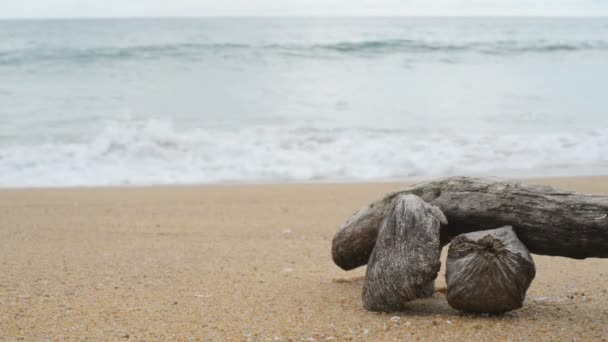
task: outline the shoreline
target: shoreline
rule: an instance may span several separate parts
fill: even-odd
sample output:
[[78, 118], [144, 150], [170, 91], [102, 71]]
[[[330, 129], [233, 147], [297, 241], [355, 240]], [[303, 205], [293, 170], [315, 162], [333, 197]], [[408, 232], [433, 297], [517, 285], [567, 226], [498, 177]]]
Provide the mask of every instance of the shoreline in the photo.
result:
[[163, 189], [170, 188], [240, 187], [271, 186], [293, 186], [316, 185], [351, 185], [355, 186], [369, 184], [405, 184], [409, 185], [421, 182], [431, 181], [437, 179], [462, 176], [481, 178], [513, 179], [525, 182], [533, 182], [537, 181], [541, 183], [548, 181], [596, 179], [608, 181], [608, 173], [603, 174], [601, 173], [579, 174], [570, 175], [554, 174], [542, 175], [536, 173], [532, 174], [524, 174], [504, 176], [500, 175], [462, 175], [427, 177], [418, 177], [360, 180], [322, 180], [300, 181], [267, 181], [251, 182], [247, 181], [225, 182], [193, 183], [155, 184], [84, 185], [66, 186], [61, 186], [4, 187], [0, 186], [0, 191], [6, 191], [51, 190], [105, 189], [134, 189], [157, 188]]

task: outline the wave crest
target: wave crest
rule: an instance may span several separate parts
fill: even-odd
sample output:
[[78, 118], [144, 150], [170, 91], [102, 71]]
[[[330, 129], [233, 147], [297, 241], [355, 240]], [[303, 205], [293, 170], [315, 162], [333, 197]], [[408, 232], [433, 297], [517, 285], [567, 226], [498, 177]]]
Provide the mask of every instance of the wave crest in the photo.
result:
[[598, 40], [593, 41], [565, 42], [541, 40], [523, 41], [509, 40], [485, 42], [484, 41], [460, 43], [439, 42], [404, 39], [388, 39], [384, 40], [350, 41], [311, 45], [294, 43], [272, 44], [201, 43], [187, 43], [115, 47], [96, 47], [84, 49], [56, 48], [30, 48], [0, 52], [0, 65], [14, 65], [38, 63], [86, 63], [104, 61], [168, 58], [195, 58], [212, 54], [227, 56], [245, 56], [260, 52], [290, 57], [338, 57], [342, 56], [375, 57], [394, 54], [471, 53], [502, 56], [533, 53], [537, 54], [548, 53], [586, 51], [608, 50], [608, 41]]
[[110, 123], [105, 130], [89, 142], [75, 143], [51, 143], [35, 146], [11, 146], [0, 148], [0, 187], [53, 186], [82, 186], [137, 184], [178, 184], [234, 182], [345, 181], [361, 181], [385, 179], [423, 178], [459, 174], [506, 174], [553, 169], [568, 172], [576, 168], [608, 170], [608, 129], [603, 129], [585, 133], [485, 135], [469, 135], [441, 132], [434, 133], [399, 130], [378, 130], [358, 128], [343, 129], [302, 126], [298, 127], [262, 126], [230, 131], [222, 130], [194, 129], [180, 132], [170, 121], [149, 120]]

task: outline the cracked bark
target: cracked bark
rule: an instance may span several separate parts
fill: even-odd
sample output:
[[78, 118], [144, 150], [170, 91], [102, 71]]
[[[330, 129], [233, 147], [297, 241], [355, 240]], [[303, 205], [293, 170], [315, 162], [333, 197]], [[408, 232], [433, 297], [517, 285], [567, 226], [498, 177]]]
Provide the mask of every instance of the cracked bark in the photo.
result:
[[450, 306], [459, 310], [482, 313], [499, 313], [521, 308], [525, 298], [526, 292], [535, 276], [535, 266], [532, 258], [526, 247], [520, 241], [510, 226], [501, 228], [464, 234], [457, 237], [451, 242], [448, 253], [446, 270], [447, 300]]
[[424, 298], [432, 295], [434, 288], [434, 283], [440, 268], [440, 256], [441, 248], [439, 239], [440, 223], [447, 223], [445, 217], [438, 208], [425, 202], [417, 196], [404, 194], [397, 197], [394, 205], [383, 222], [379, 232], [377, 241], [371, 255], [366, 273], [362, 298], [364, 306], [367, 310], [387, 312], [402, 311], [405, 307], [406, 302], [419, 298]]
[[460, 234], [500, 227], [508, 225], [512, 226], [520, 240], [531, 253], [580, 259], [591, 257], [608, 258], [608, 196], [589, 195], [559, 190], [546, 186], [523, 184], [517, 181], [484, 179], [463, 177], [453, 177], [418, 184], [406, 189], [389, 194], [356, 213], [338, 231], [332, 242], [332, 256], [335, 263], [343, 269], [348, 270], [367, 264], [375, 244], [382, 222], [395, 205], [395, 201], [403, 194], [414, 194], [427, 202], [440, 208], [447, 218], [449, 224], [441, 227], [440, 237], [442, 246]]

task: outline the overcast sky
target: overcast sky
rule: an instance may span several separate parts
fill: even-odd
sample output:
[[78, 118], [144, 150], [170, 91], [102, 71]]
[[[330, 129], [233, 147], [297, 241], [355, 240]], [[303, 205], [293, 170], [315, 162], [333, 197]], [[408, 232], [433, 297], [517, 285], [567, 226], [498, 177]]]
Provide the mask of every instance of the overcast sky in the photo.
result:
[[553, 16], [608, 16], [608, 0], [85, 0], [0, 0], [0, 17], [8, 18], [23, 17], [98, 17], [151, 16], [210, 16], [233, 15], [386, 15], [476, 15]]

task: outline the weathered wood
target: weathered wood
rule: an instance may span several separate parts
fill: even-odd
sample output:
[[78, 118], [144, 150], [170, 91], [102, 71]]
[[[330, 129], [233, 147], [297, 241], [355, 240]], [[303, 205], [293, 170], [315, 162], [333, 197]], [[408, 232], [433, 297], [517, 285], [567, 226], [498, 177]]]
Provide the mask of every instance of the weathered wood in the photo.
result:
[[371, 254], [365, 278], [362, 297], [364, 306], [367, 310], [387, 312], [400, 311], [405, 307], [405, 303], [414, 299], [427, 297], [433, 294], [434, 282], [440, 268], [440, 223], [446, 223], [445, 217], [438, 208], [427, 203], [415, 195], [401, 195], [396, 198], [395, 204], [382, 223], [375, 246]]
[[417, 184], [404, 190], [395, 192], [384, 197], [358, 212], [345, 223], [337, 233], [332, 242], [332, 256], [335, 263], [346, 271], [366, 264], [372, 251], [382, 221], [393, 206], [397, 197], [402, 194], [414, 194], [431, 204], [438, 206], [450, 222], [441, 228], [441, 240], [444, 245], [459, 234], [489, 229], [509, 225], [513, 226], [519, 238], [527, 247], [531, 253], [543, 255], [561, 256], [579, 259], [591, 257], [608, 258], [608, 196], [578, 194], [573, 192], [558, 190], [545, 186], [523, 184], [516, 181], [483, 179], [463, 177], [455, 177]]
[[522, 308], [526, 292], [535, 276], [535, 266], [532, 258], [525, 245], [520, 242], [511, 226], [507, 226], [497, 229], [470, 233], [457, 236], [450, 244], [446, 268], [447, 298], [449, 305], [458, 310], [483, 313], [499, 313]]

